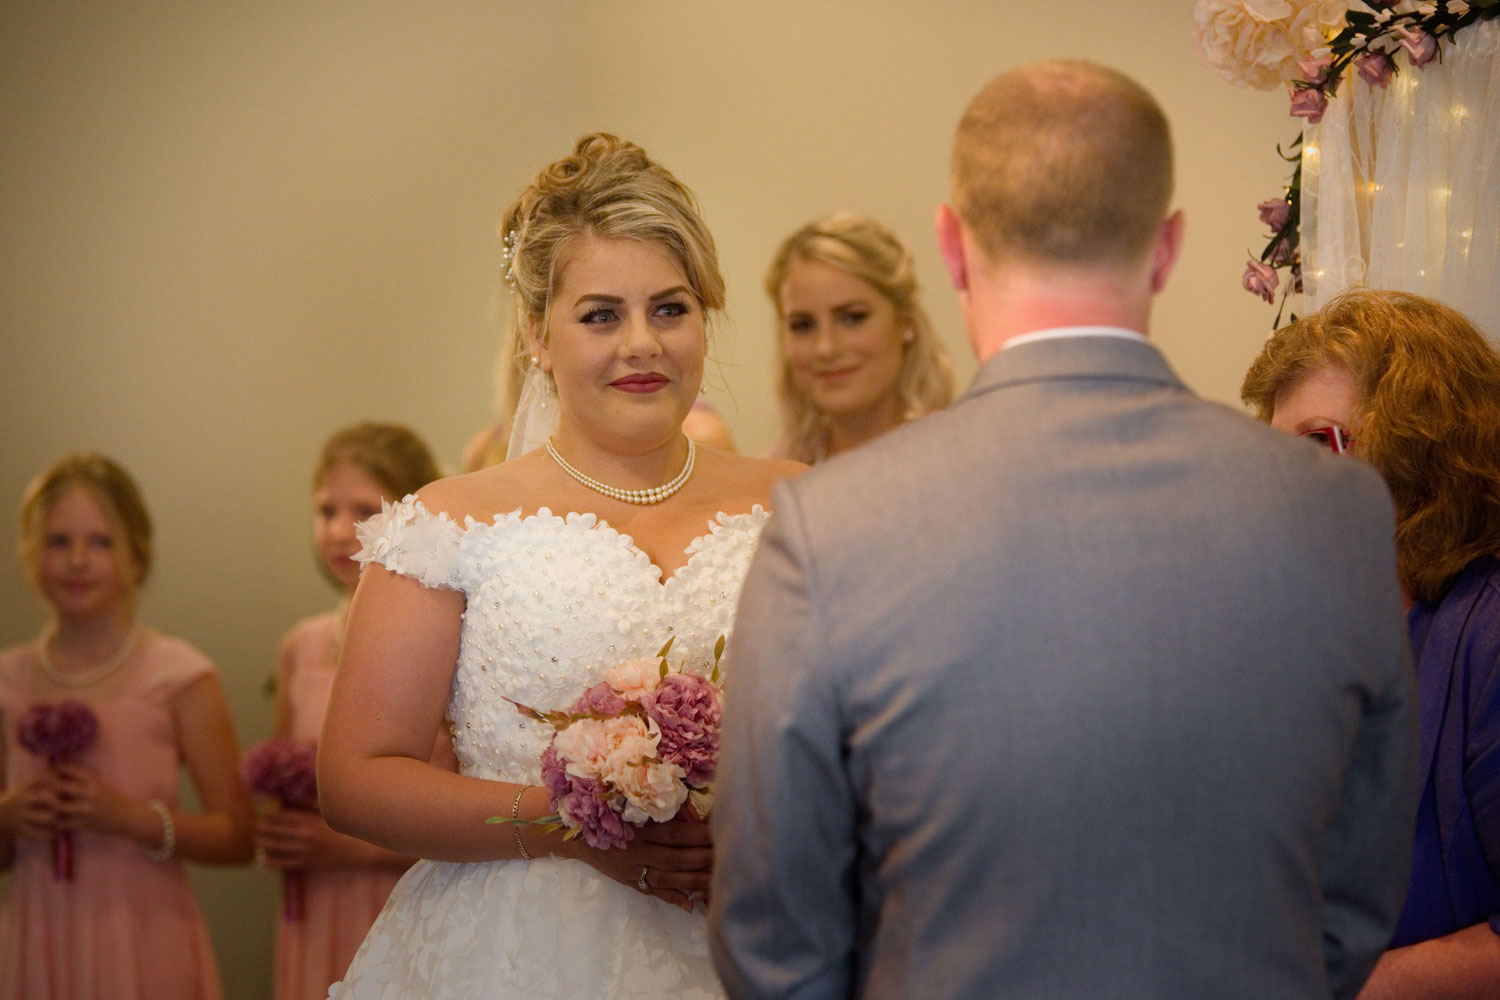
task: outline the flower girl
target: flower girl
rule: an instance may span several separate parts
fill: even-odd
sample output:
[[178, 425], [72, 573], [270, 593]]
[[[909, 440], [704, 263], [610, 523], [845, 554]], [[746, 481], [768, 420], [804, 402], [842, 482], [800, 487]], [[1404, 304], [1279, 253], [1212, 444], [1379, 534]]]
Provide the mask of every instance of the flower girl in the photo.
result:
[[[212, 1000], [222, 995], [207, 929], [194, 901], [182, 860], [221, 864], [243, 863], [251, 855], [251, 804], [237, 776], [237, 752], [233, 726], [213, 663], [189, 643], [146, 627], [136, 617], [137, 594], [151, 567], [151, 524], [137, 486], [119, 464], [87, 452], [62, 459], [30, 483], [22, 503], [20, 548], [33, 585], [51, 612], [41, 637], [0, 651], [0, 862], [10, 866], [9, 886], [0, 903], [0, 996], [47, 1000], [131, 1000], [148, 997]], [[178, 805], [179, 770], [185, 765], [202, 809], [192, 813]]]

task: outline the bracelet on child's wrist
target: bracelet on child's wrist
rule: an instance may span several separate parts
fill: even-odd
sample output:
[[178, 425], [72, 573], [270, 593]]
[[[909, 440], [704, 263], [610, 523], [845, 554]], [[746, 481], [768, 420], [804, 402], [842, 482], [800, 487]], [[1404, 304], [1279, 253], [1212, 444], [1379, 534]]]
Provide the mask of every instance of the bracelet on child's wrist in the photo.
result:
[[157, 815], [160, 820], [162, 828], [162, 841], [159, 848], [145, 848], [146, 856], [154, 861], [166, 861], [172, 857], [175, 849], [176, 834], [174, 820], [170, 809], [162, 800], [153, 798], [148, 801], [148, 805]]

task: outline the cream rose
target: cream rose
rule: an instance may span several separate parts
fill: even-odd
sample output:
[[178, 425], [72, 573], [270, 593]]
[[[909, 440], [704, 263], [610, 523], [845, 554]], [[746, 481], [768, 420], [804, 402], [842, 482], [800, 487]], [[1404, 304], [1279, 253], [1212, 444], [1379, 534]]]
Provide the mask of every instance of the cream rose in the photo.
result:
[[638, 701], [645, 695], [656, 688], [661, 678], [660, 660], [652, 658], [638, 658], [623, 661], [608, 670], [605, 674], [605, 681], [627, 700]]
[[626, 738], [613, 750], [604, 765], [605, 778], [627, 801], [621, 817], [628, 823], [641, 823], [648, 819], [664, 822], [674, 817], [687, 797], [687, 788], [681, 780], [684, 772], [679, 766], [661, 761], [656, 756], [656, 740], [648, 736]]
[[581, 778], [610, 780], [608, 760], [624, 745], [636, 746], [638, 741], [646, 746], [646, 756], [655, 756], [656, 740], [649, 734], [645, 721], [637, 717], [622, 717], [603, 720], [584, 719], [575, 722], [558, 733], [554, 739], [554, 746], [559, 757], [566, 762], [566, 774]]

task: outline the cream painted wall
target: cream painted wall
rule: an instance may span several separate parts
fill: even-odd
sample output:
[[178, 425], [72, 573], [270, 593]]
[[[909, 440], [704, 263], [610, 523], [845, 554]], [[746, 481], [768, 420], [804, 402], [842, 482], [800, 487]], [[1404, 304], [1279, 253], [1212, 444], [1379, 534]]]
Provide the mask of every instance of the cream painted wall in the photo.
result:
[[[836, 206], [864, 210], [892, 224], [917, 250], [930, 307], [967, 377], [973, 372], [929, 232], [933, 207], [944, 197], [947, 144], [960, 107], [995, 71], [1045, 55], [1083, 56], [1122, 67], [1158, 94], [1177, 130], [1180, 202], [1189, 218], [1185, 258], [1160, 305], [1153, 334], [1188, 382], [1206, 396], [1231, 402], [1273, 313], [1237, 287], [1246, 250], [1261, 240], [1253, 205], [1278, 192], [1284, 171], [1273, 148], [1296, 134], [1279, 95], [1234, 90], [1197, 63], [1190, 41], [1191, 5], [1181, 0], [1083, 2], [1043, 9], [1010, 2], [764, 0], [756, 4], [646, 2], [273, 4], [236, 8], [168, 1], [142, 4], [12, 5], [0, 16], [0, 254], [0, 497], [12, 509], [29, 475], [64, 452], [92, 446], [117, 456], [140, 478], [157, 521], [160, 558], [142, 613], [155, 626], [190, 637], [220, 664], [242, 743], [268, 735], [272, 708], [262, 689], [279, 635], [297, 618], [332, 605], [310, 555], [307, 478], [319, 443], [333, 428], [364, 417], [407, 421], [451, 464], [489, 413], [492, 360], [504, 301], [497, 288], [497, 213], [532, 173], [584, 131], [604, 127], [636, 139], [698, 191], [720, 248], [731, 299], [710, 392], [745, 450], [764, 451], [775, 437], [770, 310], [759, 281], [776, 242], [795, 226]], [[275, 885], [264, 873], [240, 869], [197, 874], [231, 1000], [267, 996]], [[17, 571], [0, 574], [0, 638], [34, 636], [42, 617]]]

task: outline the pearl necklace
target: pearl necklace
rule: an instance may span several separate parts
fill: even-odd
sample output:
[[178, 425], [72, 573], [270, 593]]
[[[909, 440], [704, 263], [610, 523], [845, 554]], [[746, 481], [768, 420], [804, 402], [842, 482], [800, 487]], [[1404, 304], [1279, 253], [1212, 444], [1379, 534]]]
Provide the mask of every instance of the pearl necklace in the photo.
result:
[[589, 489], [619, 501], [640, 505], [648, 505], [658, 503], [672, 496], [682, 488], [691, 476], [695, 463], [695, 446], [693, 440], [684, 435], [687, 445], [687, 456], [684, 466], [677, 476], [667, 483], [648, 489], [625, 489], [608, 485], [586, 475], [567, 462], [556, 449], [550, 437], [545, 442], [547, 452], [568, 475]]
[[39, 662], [43, 672], [54, 681], [66, 687], [79, 688], [86, 687], [104, 679], [121, 667], [132, 653], [143, 635], [143, 628], [137, 623], [115, 652], [101, 664], [80, 673], [69, 673], [59, 670], [53, 662], [47, 648], [52, 635], [44, 636], [38, 647]]

